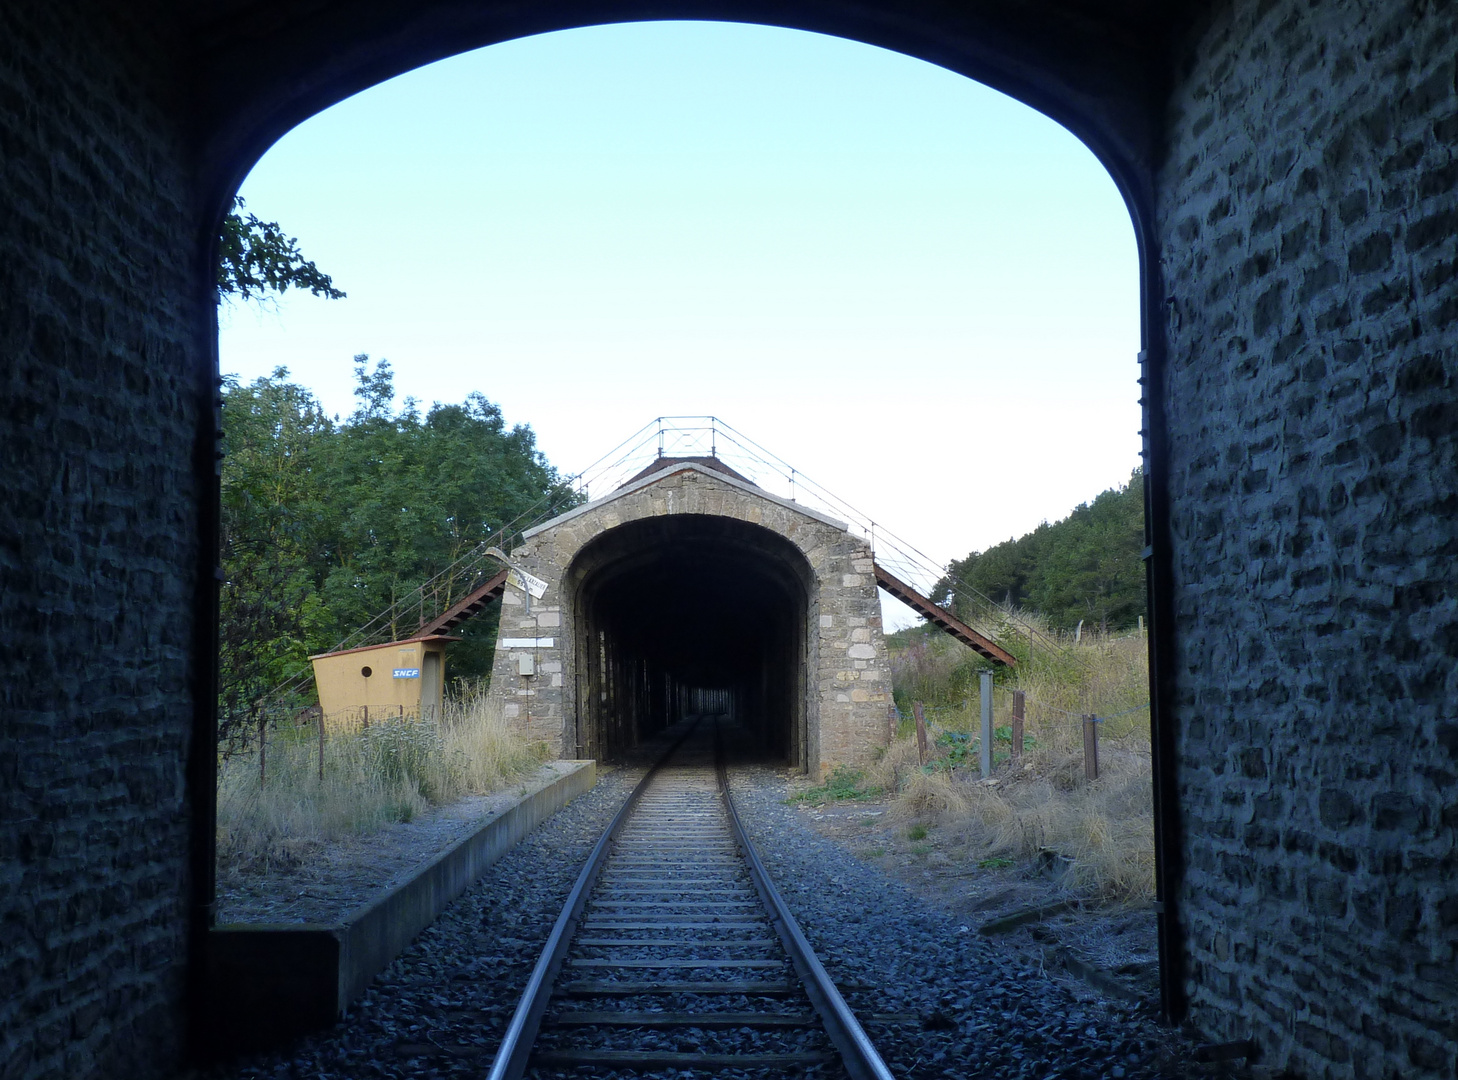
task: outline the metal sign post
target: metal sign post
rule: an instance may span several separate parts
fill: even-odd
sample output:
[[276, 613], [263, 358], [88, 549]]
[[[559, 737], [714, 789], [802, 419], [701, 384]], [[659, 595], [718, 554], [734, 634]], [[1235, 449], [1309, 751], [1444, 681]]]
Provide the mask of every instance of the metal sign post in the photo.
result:
[[987, 779], [991, 777], [993, 766], [993, 712], [992, 703], [993, 675], [991, 671], [981, 671], [980, 677], [981, 719], [981, 746], [980, 761], [982, 778]]

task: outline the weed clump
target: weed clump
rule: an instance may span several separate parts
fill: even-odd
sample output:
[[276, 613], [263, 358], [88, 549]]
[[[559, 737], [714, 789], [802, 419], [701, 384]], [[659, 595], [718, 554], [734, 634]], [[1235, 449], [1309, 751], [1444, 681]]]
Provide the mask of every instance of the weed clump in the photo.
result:
[[823, 786], [810, 788], [791, 797], [790, 802], [804, 802], [814, 804], [821, 804], [843, 800], [860, 801], [876, 798], [882, 794], [882, 787], [875, 785], [867, 785], [867, 776], [865, 770], [840, 765], [835, 767]]
[[[1139, 903], [1153, 897], [1152, 780], [1147, 708], [1148, 694], [1147, 642], [1141, 635], [1109, 636], [1084, 633], [1080, 642], [1040, 626], [1042, 653], [1024, 659], [1016, 669], [1000, 671], [994, 695], [993, 777], [983, 781], [980, 772], [980, 708], [968, 674], [971, 652], [940, 634], [914, 641], [915, 655], [901, 661], [893, 654], [893, 688], [898, 702], [928, 701], [929, 760], [921, 762], [912, 724], [907, 723], [868, 774], [868, 782], [895, 797], [889, 812], [895, 819], [939, 826], [943, 848], [960, 848], [968, 862], [987, 870], [1034, 862], [1049, 850], [1067, 858], [1063, 884], [1092, 898], [1113, 903]], [[1082, 716], [1100, 715], [1100, 778], [1087, 781], [1083, 763]], [[1013, 691], [1024, 692], [1025, 736], [1021, 755], [1013, 757], [1011, 718]]]
[[409, 822], [432, 805], [443, 805], [469, 794], [485, 794], [501, 788], [538, 765], [546, 757], [509, 730], [498, 708], [488, 704], [484, 687], [475, 684], [447, 703], [441, 720], [389, 719], [364, 728], [325, 734], [322, 779], [317, 726], [272, 729], [266, 750], [266, 778], [261, 781], [257, 753], [233, 755], [220, 763], [217, 794], [218, 856], [220, 866], [292, 866], [309, 851], [339, 838], [370, 834], [393, 822]]

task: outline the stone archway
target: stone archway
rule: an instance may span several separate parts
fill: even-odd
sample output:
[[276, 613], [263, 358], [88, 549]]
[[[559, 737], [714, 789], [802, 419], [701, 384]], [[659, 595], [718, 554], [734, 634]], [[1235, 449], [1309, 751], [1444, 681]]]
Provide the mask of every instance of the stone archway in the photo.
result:
[[662, 459], [610, 494], [527, 531], [511, 561], [542, 584], [535, 597], [508, 583], [490, 692], [509, 720], [530, 738], [561, 745], [564, 753], [615, 757], [681, 714], [683, 692], [717, 690], [757, 733], [765, 753], [821, 777], [837, 765], [867, 764], [890, 737], [887, 717], [890, 689], [874, 564], [869, 546], [838, 521], [764, 491], [715, 459]]
[[465, 49], [529, 33], [645, 17], [736, 19], [837, 34], [915, 55], [999, 88], [1062, 122], [1092, 146], [1126, 194], [1141, 251], [1162, 936], [1166, 1015], [1190, 1018], [1216, 1042], [1253, 1038], [1270, 1066], [1309, 1073], [1446, 1076], [1458, 1051], [1449, 1026], [1458, 990], [1432, 973], [1451, 959], [1452, 802], [1458, 687], [1454, 682], [1455, 406], [1453, 227], [1456, 9], [1430, 0], [1110, 0], [943, 2], [550, 0], [529, 6], [484, 0], [322, 0], [318, 3], [144, 0], [136, 4], [7, 5], [0, 9], [1, 259], [8, 515], [0, 515], [0, 618], [18, 659], [6, 685], [4, 841], [20, 883], [3, 901], [16, 988], [3, 1013], [21, 1075], [163, 1074], [177, 1058], [189, 1015], [184, 973], [198, 970], [211, 915], [217, 431], [213, 236], [237, 181], [273, 140], [304, 118], [377, 81]]
[[575, 742], [582, 756], [611, 758], [675, 721], [695, 706], [688, 697], [701, 690], [721, 691], [724, 711], [755, 733], [765, 756], [802, 769], [810, 761], [811, 717], [818, 723], [818, 711], [807, 697], [813, 633], [809, 625], [809, 602], [816, 590], [813, 571], [796, 546], [764, 528], [729, 518], [700, 514], [628, 522], [598, 536], [578, 553], [568, 571], [576, 679]]

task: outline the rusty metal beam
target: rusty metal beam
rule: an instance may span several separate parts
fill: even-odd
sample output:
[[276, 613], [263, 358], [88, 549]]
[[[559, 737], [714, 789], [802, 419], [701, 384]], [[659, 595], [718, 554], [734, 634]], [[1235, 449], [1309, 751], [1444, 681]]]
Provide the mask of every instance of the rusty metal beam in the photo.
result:
[[877, 585], [924, 616], [927, 620], [986, 658], [998, 664], [1015, 668], [1017, 660], [1003, 648], [970, 627], [876, 563], [874, 569]]
[[445, 613], [418, 630], [420, 635], [427, 635], [443, 633], [474, 615], [490, 603], [498, 599], [504, 591], [508, 570], [503, 569]]

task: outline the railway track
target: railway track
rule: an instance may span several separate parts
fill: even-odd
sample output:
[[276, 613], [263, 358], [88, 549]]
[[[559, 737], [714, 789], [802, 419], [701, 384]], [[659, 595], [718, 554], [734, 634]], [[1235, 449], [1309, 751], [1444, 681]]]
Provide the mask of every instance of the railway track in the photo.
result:
[[496, 1055], [489, 1080], [541, 1077], [591, 1070], [591, 1074], [711, 1071], [738, 1076], [794, 1075], [889, 1080], [891, 1075], [812, 951], [740, 826], [729, 790], [717, 718], [692, 724], [643, 779], [595, 846], [564, 905]]

